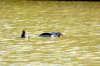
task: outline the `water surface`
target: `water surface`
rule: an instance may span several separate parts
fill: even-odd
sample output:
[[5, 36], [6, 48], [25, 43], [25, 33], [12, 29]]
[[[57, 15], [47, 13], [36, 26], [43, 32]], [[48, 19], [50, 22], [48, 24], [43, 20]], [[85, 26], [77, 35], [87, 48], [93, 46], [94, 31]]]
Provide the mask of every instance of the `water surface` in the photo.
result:
[[[21, 1], [15, 2], [1, 1], [0, 4], [0, 66], [100, 66], [100, 14], [100, 3], [98, 2], [69, 2], [61, 1], [63, 2], [57, 1]], [[64, 35], [60, 38], [40, 38], [37, 36], [43, 32], [51, 32], [54, 31], [60, 32]], [[29, 39], [24, 39], [20, 38], [21, 33], [23, 29], [26, 30], [26, 31], [30, 37]]]

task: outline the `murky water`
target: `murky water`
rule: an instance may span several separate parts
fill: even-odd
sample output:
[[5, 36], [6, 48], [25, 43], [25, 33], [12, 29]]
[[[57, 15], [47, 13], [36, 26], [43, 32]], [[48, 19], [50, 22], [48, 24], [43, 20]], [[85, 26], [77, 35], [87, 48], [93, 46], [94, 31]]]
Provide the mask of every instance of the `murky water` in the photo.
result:
[[[67, 2], [61, 1], [63, 2], [51, 1], [35, 1], [31, 2], [31, 1], [7, 2], [1, 1], [0, 4], [0, 66], [100, 66], [100, 14], [100, 2]], [[64, 35], [60, 38], [40, 38], [37, 36], [43, 32], [51, 32], [53, 31], [60, 32]], [[19, 38], [23, 29], [26, 30], [26, 31], [30, 37], [29, 39], [25, 39]]]

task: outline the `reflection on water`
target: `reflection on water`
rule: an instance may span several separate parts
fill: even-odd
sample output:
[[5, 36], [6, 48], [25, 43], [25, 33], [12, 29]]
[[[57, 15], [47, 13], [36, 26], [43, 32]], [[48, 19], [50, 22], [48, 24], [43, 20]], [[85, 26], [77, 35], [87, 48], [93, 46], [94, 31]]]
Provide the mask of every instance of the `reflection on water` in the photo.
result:
[[[100, 42], [100, 24], [99, 19], [100, 17], [99, 12], [100, 14], [100, 9], [99, 2], [69, 2], [45, 1], [38, 1], [28, 2], [20, 1], [18, 2], [0, 2], [0, 12], [0, 58], [0, 66], [99, 66], [100, 64], [100, 44], [99, 46]], [[57, 31], [62, 33], [64, 35], [60, 38], [42, 38], [38, 37], [38, 35], [44, 32], [57, 32]], [[21, 33], [23, 29], [29, 34], [30, 38], [28, 39], [24, 39], [20, 38]]]

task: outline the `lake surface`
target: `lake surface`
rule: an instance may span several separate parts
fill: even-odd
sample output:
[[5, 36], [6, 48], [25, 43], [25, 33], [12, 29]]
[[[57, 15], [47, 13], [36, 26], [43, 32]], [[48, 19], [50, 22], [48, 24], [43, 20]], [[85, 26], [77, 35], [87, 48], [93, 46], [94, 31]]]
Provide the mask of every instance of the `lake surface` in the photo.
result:
[[[0, 1], [0, 66], [100, 66], [100, 2], [69, 2], [61, 1], [63, 2], [57, 1], [11, 1]], [[60, 32], [64, 35], [62, 37], [58, 38], [41, 38], [37, 36], [40, 34], [44, 32]], [[25, 30], [28, 34], [31, 37], [27, 39], [24, 39], [20, 38], [20, 37], [22, 30]]]

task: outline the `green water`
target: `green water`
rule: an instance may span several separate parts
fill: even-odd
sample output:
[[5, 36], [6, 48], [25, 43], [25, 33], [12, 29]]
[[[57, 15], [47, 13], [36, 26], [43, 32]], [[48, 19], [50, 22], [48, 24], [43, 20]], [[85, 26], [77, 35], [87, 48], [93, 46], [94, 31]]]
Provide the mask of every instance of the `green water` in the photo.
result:
[[[63, 2], [57, 1], [18, 1], [14, 2], [4, 1], [0, 1], [0, 66], [100, 66], [100, 2], [69, 2], [61, 1]], [[53, 31], [60, 32], [64, 35], [62, 37], [58, 38], [40, 38], [37, 36], [43, 32], [55, 32]], [[21, 33], [23, 29], [26, 30], [26, 31], [30, 37], [29, 39], [24, 39], [20, 38]]]

